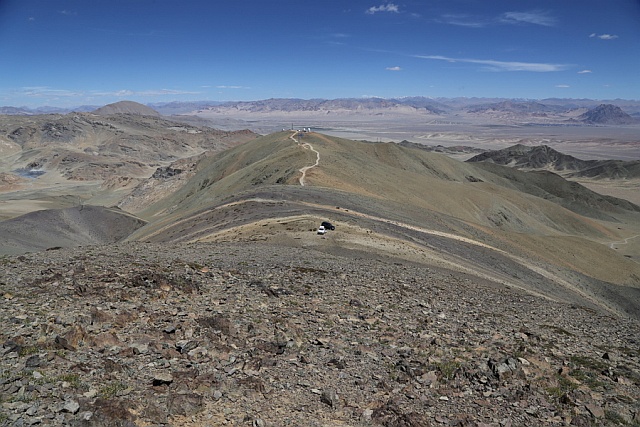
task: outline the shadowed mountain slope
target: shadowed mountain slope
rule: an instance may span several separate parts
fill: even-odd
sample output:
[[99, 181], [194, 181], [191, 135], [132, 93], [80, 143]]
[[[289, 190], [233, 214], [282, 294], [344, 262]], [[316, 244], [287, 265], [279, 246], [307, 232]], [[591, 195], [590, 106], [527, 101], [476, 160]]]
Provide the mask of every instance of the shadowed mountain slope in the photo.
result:
[[616, 221], [612, 214], [622, 214], [626, 212], [640, 212], [640, 207], [623, 199], [602, 195], [590, 190], [576, 182], [571, 182], [552, 172], [543, 170], [539, 171], [524, 172], [519, 170], [485, 162], [478, 162], [478, 167], [508, 180], [510, 185], [523, 192], [555, 203], [581, 215], [592, 218], [610, 221]]
[[586, 177], [600, 179], [631, 179], [640, 178], [640, 161], [604, 160], [582, 160], [572, 156], [561, 153], [546, 145], [536, 146], [529, 146], [519, 144], [499, 150], [487, 151], [466, 160], [471, 163], [488, 162], [520, 169], [540, 169], [549, 170], [561, 173], [567, 177]]
[[70, 247], [105, 244], [117, 242], [129, 235], [136, 229], [144, 225], [144, 221], [118, 209], [95, 206], [81, 206], [72, 208], [36, 211], [19, 217], [0, 222], [0, 254], [20, 254], [25, 252], [42, 250], [54, 247]]
[[577, 117], [577, 119], [590, 124], [618, 125], [631, 124], [637, 123], [638, 121], [625, 112], [618, 106], [610, 104], [600, 104], [600, 105], [588, 111]]

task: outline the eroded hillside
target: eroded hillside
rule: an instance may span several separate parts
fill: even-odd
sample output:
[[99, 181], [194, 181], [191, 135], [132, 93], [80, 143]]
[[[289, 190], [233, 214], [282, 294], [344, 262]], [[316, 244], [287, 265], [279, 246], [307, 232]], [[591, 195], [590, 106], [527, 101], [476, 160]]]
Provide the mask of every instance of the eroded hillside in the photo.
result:
[[11, 206], [1, 206], [0, 217], [8, 218], [37, 209], [69, 207], [82, 202], [110, 206], [143, 180], [151, 176], [157, 168], [165, 166], [177, 160], [209, 152], [217, 152], [254, 138], [256, 134], [246, 131], [225, 132], [209, 128], [186, 125], [157, 116], [146, 116], [138, 114], [123, 114], [99, 115], [91, 113], [70, 113], [66, 115], [0, 116], [0, 171], [2, 175], [0, 200], [12, 200]]

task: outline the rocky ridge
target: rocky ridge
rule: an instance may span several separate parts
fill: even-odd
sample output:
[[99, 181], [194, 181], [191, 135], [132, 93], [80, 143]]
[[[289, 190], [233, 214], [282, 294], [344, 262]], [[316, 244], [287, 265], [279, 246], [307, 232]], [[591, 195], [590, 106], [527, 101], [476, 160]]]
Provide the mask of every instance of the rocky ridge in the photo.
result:
[[560, 152], [546, 145], [532, 146], [519, 144], [499, 150], [486, 151], [467, 160], [467, 162], [489, 162], [501, 165], [527, 170], [551, 170], [569, 178], [584, 177], [599, 179], [635, 179], [640, 177], [640, 161], [604, 160], [583, 160]]
[[256, 243], [176, 245], [123, 244], [51, 251], [0, 259], [0, 302], [0, 426], [26, 425], [127, 426], [139, 425], [356, 426], [579, 426], [640, 425], [640, 326], [637, 321], [615, 318], [578, 306], [558, 303], [446, 270], [405, 263], [323, 254], [310, 249], [291, 249]]

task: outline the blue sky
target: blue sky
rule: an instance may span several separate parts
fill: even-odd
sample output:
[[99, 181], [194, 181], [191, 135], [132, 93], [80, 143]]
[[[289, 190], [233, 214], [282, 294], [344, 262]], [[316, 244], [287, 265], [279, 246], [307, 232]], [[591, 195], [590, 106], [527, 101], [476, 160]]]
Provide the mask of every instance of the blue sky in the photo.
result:
[[58, 106], [101, 105], [125, 99], [146, 103], [195, 100], [255, 100], [269, 98], [316, 98], [425, 96], [434, 97], [465, 97], [640, 99], [640, 0], [408, 0], [404, 1], [356, 0], [223, 0], [192, 1], [150, 0], [0, 0], [0, 105], [25, 106]]

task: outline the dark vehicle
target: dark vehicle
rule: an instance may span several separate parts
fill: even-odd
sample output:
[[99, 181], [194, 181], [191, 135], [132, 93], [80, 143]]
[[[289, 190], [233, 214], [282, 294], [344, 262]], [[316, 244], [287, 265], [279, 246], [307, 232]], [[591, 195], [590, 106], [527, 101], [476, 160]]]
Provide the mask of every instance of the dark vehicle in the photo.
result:
[[321, 227], [322, 226], [327, 230], [335, 230], [335, 226], [328, 222], [325, 221], [321, 223]]

